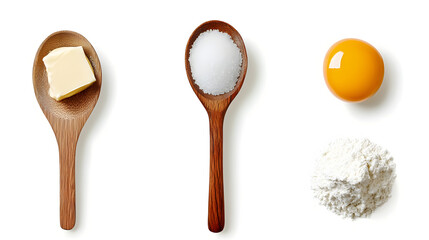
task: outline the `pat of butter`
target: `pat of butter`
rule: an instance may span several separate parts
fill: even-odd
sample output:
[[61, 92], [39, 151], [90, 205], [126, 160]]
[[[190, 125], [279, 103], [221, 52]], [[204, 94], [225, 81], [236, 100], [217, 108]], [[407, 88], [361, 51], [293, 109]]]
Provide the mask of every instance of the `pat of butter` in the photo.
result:
[[46, 68], [49, 86], [49, 95], [58, 101], [72, 96], [84, 90], [96, 81], [92, 68], [81, 46], [77, 47], [62, 47], [55, 49], [43, 58], [44, 63]]

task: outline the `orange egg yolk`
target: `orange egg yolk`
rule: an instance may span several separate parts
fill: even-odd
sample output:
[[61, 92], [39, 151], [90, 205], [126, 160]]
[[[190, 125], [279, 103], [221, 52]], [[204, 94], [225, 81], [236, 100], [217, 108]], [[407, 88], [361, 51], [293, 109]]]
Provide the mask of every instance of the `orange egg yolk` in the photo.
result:
[[327, 85], [334, 95], [343, 100], [353, 102], [357, 102], [365, 100], [375, 94], [382, 84], [384, 75], [384, 65], [383, 60], [379, 52], [371, 45], [361, 40], [355, 39], [344, 39], [334, 44], [328, 51], [324, 60], [324, 77]]

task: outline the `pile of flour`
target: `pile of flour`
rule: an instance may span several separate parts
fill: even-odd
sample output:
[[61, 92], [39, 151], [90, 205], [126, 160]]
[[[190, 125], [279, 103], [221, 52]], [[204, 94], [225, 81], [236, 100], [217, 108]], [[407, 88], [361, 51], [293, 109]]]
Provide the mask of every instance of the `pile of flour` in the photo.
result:
[[330, 210], [345, 217], [355, 218], [356, 217], [367, 216], [373, 212], [376, 208], [386, 202], [390, 196], [392, 187], [395, 177], [395, 164], [388, 151], [374, 144], [367, 139], [338, 139], [330, 144], [317, 162], [312, 180], [312, 188], [314, 192], [314, 196], [325, 206]]

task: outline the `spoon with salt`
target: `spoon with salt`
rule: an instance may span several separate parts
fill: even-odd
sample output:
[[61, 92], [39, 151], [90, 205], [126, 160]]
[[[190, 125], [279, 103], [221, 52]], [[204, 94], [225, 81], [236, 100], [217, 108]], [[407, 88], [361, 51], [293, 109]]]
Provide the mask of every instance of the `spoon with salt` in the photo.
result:
[[[79, 135], [86, 121], [90, 115], [97, 102], [101, 90], [102, 76], [101, 65], [95, 50], [87, 39], [78, 33], [70, 31], [60, 31], [52, 34], [46, 38], [39, 48], [36, 54], [33, 67], [33, 84], [36, 97], [41, 108], [52, 128], [55, 134], [58, 144], [59, 149], [60, 171], [60, 224], [63, 229], [68, 230], [72, 229], [75, 224], [76, 215], [75, 200], [75, 161], [76, 147]], [[73, 96], [60, 101], [57, 101], [49, 96], [48, 92], [49, 86], [46, 72], [44, 64], [42, 60], [50, 51], [60, 47], [71, 47], [74, 46], [82, 46], [87, 57], [93, 69], [96, 80], [92, 85], [83, 91]]]
[[[223, 230], [225, 221], [224, 210], [223, 168], [223, 123], [226, 112], [230, 104], [240, 90], [244, 81], [247, 69], [247, 55], [244, 42], [237, 30], [227, 23], [220, 21], [209, 21], [202, 24], [194, 30], [189, 39], [186, 47], [185, 60], [186, 71], [189, 82], [193, 90], [205, 108], [208, 114], [210, 126], [210, 167], [208, 217], [208, 227], [211, 232], [219, 232]], [[240, 50], [242, 57], [242, 61], [241, 70], [234, 88], [229, 92], [219, 95], [213, 95], [204, 93], [195, 82], [192, 76], [191, 67], [189, 62], [190, 50], [193, 44], [200, 34], [211, 29], [216, 29], [229, 35]]]

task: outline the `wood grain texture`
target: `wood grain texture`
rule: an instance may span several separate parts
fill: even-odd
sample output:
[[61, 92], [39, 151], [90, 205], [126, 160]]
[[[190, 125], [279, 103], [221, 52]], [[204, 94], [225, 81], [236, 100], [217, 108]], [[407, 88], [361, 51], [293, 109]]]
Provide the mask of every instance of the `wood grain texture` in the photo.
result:
[[210, 168], [209, 189], [208, 220], [208, 224], [210, 231], [214, 232], [218, 232], [222, 231], [225, 223], [224, 202], [223, 168], [223, 125], [225, 113], [224, 111], [222, 112], [211, 112], [209, 117], [210, 127]]
[[[60, 224], [63, 229], [69, 230], [73, 228], [75, 224], [76, 215], [75, 198], [75, 163], [76, 147], [80, 132], [96, 104], [101, 90], [102, 76], [101, 65], [95, 50], [86, 38], [76, 32], [68, 31], [60, 31], [52, 34], [41, 44], [36, 54], [33, 67], [33, 84], [36, 97], [42, 110], [49, 122], [55, 134], [58, 143], [60, 164]], [[46, 69], [42, 60], [49, 52], [59, 47], [68, 47], [70, 46], [82, 46], [92, 66], [96, 80], [89, 88], [71, 97], [65, 99], [61, 101], [57, 101], [49, 96], [48, 92], [49, 86], [47, 79]]]
[[[208, 229], [213, 232], [219, 232], [223, 230], [225, 222], [224, 203], [223, 176], [223, 123], [226, 112], [229, 106], [240, 90], [244, 81], [246, 75], [248, 63], [247, 54], [244, 42], [237, 30], [230, 25], [222, 21], [212, 20], [204, 23], [197, 27], [191, 35], [186, 46], [185, 57], [185, 64], [187, 76], [190, 84], [193, 90], [205, 108], [209, 116], [210, 128], [210, 167], [209, 190]], [[216, 96], [204, 93], [195, 83], [191, 72], [189, 60], [189, 52], [194, 42], [201, 33], [211, 29], [218, 29], [219, 31], [228, 33], [241, 52], [242, 56], [242, 68], [235, 87], [231, 92]]]

